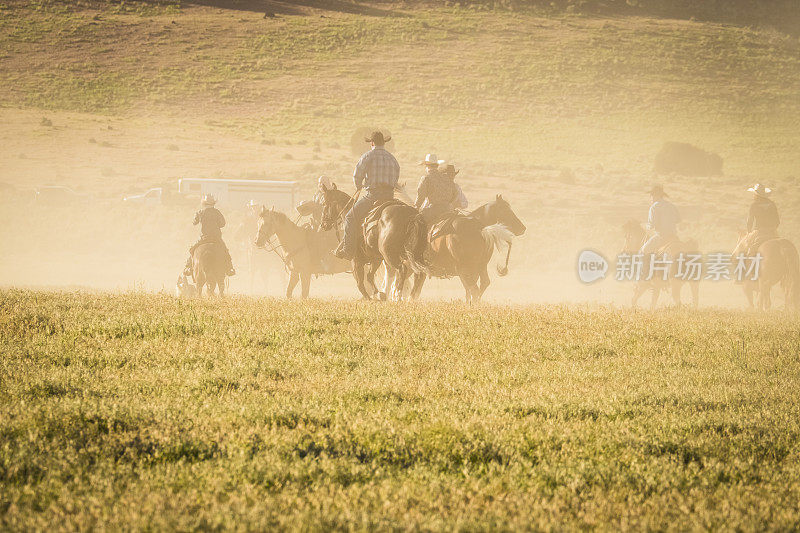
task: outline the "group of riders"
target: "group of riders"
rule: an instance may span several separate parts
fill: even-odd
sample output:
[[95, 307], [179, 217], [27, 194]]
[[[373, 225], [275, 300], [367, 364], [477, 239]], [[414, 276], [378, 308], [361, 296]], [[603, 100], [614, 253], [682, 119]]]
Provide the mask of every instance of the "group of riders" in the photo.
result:
[[[381, 131], [374, 131], [367, 140], [372, 148], [360, 158], [355, 168], [353, 180], [357, 190], [362, 191], [359, 197], [345, 215], [343, 237], [333, 254], [340, 259], [351, 260], [355, 255], [360, 242], [359, 230], [370, 212], [375, 206], [393, 199], [399, 183], [400, 167], [395, 157], [385, 149], [385, 145], [391, 138], [385, 138]], [[414, 204], [428, 225], [432, 224], [458, 209], [463, 210], [468, 207], [467, 199], [455, 178], [458, 173], [454, 165], [440, 159], [434, 154], [427, 154], [420, 164], [425, 169], [418, 186], [416, 200]], [[222, 238], [222, 229], [226, 223], [224, 216], [215, 206], [216, 200], [212, 194], [205, 194], [201, 200], [201, 210], [196, 213], [193, 224], [200, 225], [201, 237], [190, 249], [184, 272], [189, 277], [191, 273], [194, 251], [203, 243], [220, 243], [225, 250], [229, 277], [236, 274], [230, 254]], [[328, 176], [321, 176], [318, 181], [318, 188], [311, 202], [305, 202], [297, 208], [303, 214], [313, 215], [322, 211], [318, 208], [324, 201], [324, 191], [335, 187]], [[259, 206], [252, 200], [248, 206], [250, 218], [257, 217]], [[319, 228], [319, 214], [312, 223], [315, 230]]]
[[[776, 205], [771, 199], [772, 190], [764, 185], [758, 183], [747, 190], [754, 195], [749, 208], [746, 226], [746, 234], [734, 250], [733, 255], [741, 253], [747, 256], [753, 256], [762, 244], [769, 240], [778, 238], [777, 229], [780, 223], [780, 219]], [[646, 256], [657, 253], [666, 245], [677, 240], [677, 226], [680, 221], [679, 212], [675, 205], [670, 201], [662, 186], [656, 185], [649, 191], [651, 198], [651, 205], [649, 210], [647, 226], [649, 230], [653, 231], [653, 235], [644, 243], [639, 252]]]
[[[363, 242], [363, 226], [369, 214], [378, 206], [393, 200], [399, 187], [400, 166], [396, 159], [386, 148], [387, 138], [379, 131], [375, 131], [366, 140], [372, 148], [362, 155], [355, 166], [353, 181], [357, 191], [352, 203], [344, 212], [344, 224], [342, 238], [332, 255], [347, 261], [353, 260]], [[456, 212], [467, 208], [468, 202], [455, 178], [459, 171], [454, 166], [432, 154], [427, 154], [420, 164], [426, 169], [418, 184], [416, 198], [413, 204], [429, 228]], [[762, 244], [778, 237], [777, 229], [780, 221], [776, 205], [770, 198], [772, 190], [761, 183], [747, 189], [754, 195], [747, 218], [747, 234], [738, 244], [734, 254], [754, 255]], [[644, 243], [638, 252], [646, 256], [657, 253], [678, 240], [676, 227], [680, 221], [679, 211], [660, 185], [650, 189], [651, 203], [646, 227], [654, 233]], [[195, 248], [205, 243], [219, 243], [225, 251], [228, 276], [235, 274], [230, 254], [222, 239], [222, 229], [226, 223], [224, 216], [215, 206], [216, 200], [211, 194], [202, 197], [202, 209], [196, 213], [193, 224], [201, 227], [201, 238], [191, 247], [185, 275], [190, 276]], [[313, 201], [302, 203], [298, 208], [301, 213], [312, 215], [312, 228], [320, 231], [320, 215], [326, 192], [336, 188], [329, 178], [321, 176]], [[258, 223], [259, 206], [253, 201], [248, 205], [254, 228]], [[319, 253], [320, 272], [325, 272], [326, 253]]]

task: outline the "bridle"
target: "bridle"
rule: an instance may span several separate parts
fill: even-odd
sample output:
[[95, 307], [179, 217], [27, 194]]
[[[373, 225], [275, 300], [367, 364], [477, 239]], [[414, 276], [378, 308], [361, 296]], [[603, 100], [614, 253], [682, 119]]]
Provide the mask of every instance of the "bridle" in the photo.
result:
[[[349, 210], [355, 202], [360, 194], [362, 189], [358, 189], [354, 195], [347, 201], [330, 223], [336, 231], [337, 240], [341, 241], [340, 229], [341, 223]], [[326, 220], [323, 220], [321, 224], [325, 224]]]

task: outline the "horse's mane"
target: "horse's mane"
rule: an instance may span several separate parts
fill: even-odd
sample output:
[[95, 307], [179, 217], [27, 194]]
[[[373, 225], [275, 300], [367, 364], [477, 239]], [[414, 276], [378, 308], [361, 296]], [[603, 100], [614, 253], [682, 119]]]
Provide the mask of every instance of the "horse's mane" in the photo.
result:
[[280, 211], [274, 210], [268, 210], [259, 216], [263, 219], [266, 214], [277, 219], [281, 222], [287, 222], [285, 221], [292, 222], [287, 215]]
[[349, 201], [353, 198], [349, 194], [339, 189], [329, 189], [325, 192], [328, 194], [334, 194], [338, 197], [333, 198], [334, 201]]
[[491, 205], [495, 202], [493, 201], [484, 204], [469, 212], [469, 216], [471, 216], [479, 218], [487, 214]]

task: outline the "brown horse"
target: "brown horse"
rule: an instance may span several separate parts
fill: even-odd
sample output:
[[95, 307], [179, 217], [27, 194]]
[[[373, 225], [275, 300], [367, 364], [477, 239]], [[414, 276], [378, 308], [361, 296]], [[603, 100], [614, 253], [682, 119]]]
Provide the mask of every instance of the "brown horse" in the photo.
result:
[[[400, 201], [390, 201], [383, 206], [375, 224], [363, 228], [364, 245], [357, 252], [352, 262], [353, 273], [359, 290], [364, 299], [389, 297], [394, 300], [400, 300], [403, 292], [403, 286], [412, 269], [422, 272], [428, 269], [424, 259], [426, 225], [416, 209]], [[339, 236], [345, 213], [353, 204], [353, 197], [335, 188], [323, 190], [323, 204], [322, 229], [335, 229]], [[385, 289], [389, 294], [377, 290], [374, 280], [375, 274], [382, 263], [388, 273]]]
[[221, 243], [209, 242], [197, 246], [193, 253], [192, 271], [196, 286], [196, 294], [201, 297], [203, 293], [203, 288], [205, 285], [209, 296], [213, 296], [216, 286], [220, 297], [224, 297], [225, 285], [225, 279], [228, 268], [226, 254]]
[[[699, 304], [699, 281], [684, 280], [677, 276], [678, 265], [675, 260], [683, 254], [697, 254], [698, 245], [695, 240], [680, 241], [676, 239], [668, 243], [655, 253], [656, 257], [660, 259], [666, 254], [666, 260], [671, 261], [666, 280], [656, 275], [649, 280], [641, 279], [634, 284], [634, 293], [632, 299], [632, 306], [636, 307], [640, 298], [648, 289], [652, 291], [651, 296], [651, 309], [656, 308], [661, 291], [670, 290], [675, 306], [681, 306], [681, 290], [684, 283], [689, 283], [691, 291], [693, 308], [697, 308]], [[625, 237], [623, 252], [631, 255], [638, 254], [647, 239], [647, 234], [638, 221], [630, 220], [622, 226]]]
[[[296, 286], [300, 281], [302, 298], [307, 298], [309, 294], [311, 278], [314, 274], [332, 274], [346, 272], [349, 266], [347, 262], [334, 257], [331, 252], [337, 242], [333, 232], [318, 232], [306, 227], [299, 227], [285, 215], [273, 209], [262, 208], [259, 214], [258, 230], [255, 246], [264, 247], [273, 235], [277, 237], [278, 243], [283, 252], [282, 258], [290, 273], [285, 296], [290, 299]], [[322, 260], [327, 268], [323, 269]]]
[[[757, 304], [759, 309], [768, 310], [771, 306], [771, 291], [773, 286], [780, 283], [784, 290], [785, 300], [785, 308], [790, 309], [800, 309], [800, 261], [797, 250], [792, 242], [784, 238], [769, 239], [762, 243], [755, 252], [761, 255], [761, 261], [757, 280], [745, 280], [742, 285], [746, 297], [751, 308], [754, 307], [754, 300], [753, 293], [758, 291], [758, 299]], [[740, 232], [739, 241], [733, 255], [746, 252], [744, 240], [747, 236], [746, 232]]]
[[[508, 247], [505, 266], [497, 270], [501, 276], [506, 275], [513, 236], [521, 236], [527, 229], [513, 211], [509, 203], [498, 194], [495, 200], [481, 206], [467, 215], [458, 215], [452, 220], [451, 230], [439, 236], [434, 236], [430, 243], [432, 258], [430, 270], [437, 277], [458, 276], [465, 290], [466, 302], [470, 304], [479, 301], [490, 283], [488, 264], [495, 248], [499, 251], [501, 243], [505, 243]], [[411, 298], [416, 298], [420, 295], [427, 273], [414, 271], [419, 275], [415, 279]]]

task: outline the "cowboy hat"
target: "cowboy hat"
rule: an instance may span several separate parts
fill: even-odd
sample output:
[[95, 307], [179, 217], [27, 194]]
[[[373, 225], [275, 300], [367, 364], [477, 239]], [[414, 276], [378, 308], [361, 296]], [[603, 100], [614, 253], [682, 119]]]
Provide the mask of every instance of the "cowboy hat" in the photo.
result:
[[332, 188], [332, 183], [331, 179], [327, 176], [325, 175], [321, 175], [318, 179], [318, 187], [322, 189], [328, 189]]
[[450, 175], [454, 177], [456, 175], [460, 172], [460, 170], [456, 170], [454, 165], [452, 164], [444, 164], [446, 162], [442, 161], [441, 163], [443, 164], [443, 168], [441, 166], [440, 168], [445, 175]]
[[748, 188], [748, 192], [752, 192], [761, 197], [767, 197], [772, 193], [772, 189], [764, 186], [763, 184], [757, 183], [752, 187]]
[[432, 166], [437, 166], [446, 162], [443, 160], [439, 160], [435, 154], [430, 153], [425, 156], [423, 160], [418, 163], [419, 165]]
[[251, 199], [246, 205], [246, 207], [252, 208], [253, 207], [257, 207], [260, 205], [253, 199]]
[[372, 132], [370, 136], [365, 138], [365, 142], [372, 143], [378, 146], [382, 146], [383, 145], [391, 140], [391, 136], [385, 138], [382, 132], [377, 130]]
[[668, 197], [668, 196], [664, 191], [663, 187], [660, 185], [655, 185], [647, 192], [651, 195], [657, 196]]
[[213, 206], [215, 205], [217, 201], [213, 194], [209, 193], [206, 193], [208, 194], [203, 195], [201, 202], [202, 205]]

